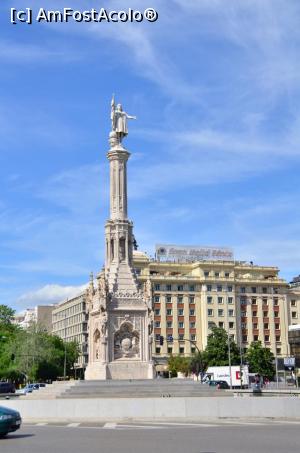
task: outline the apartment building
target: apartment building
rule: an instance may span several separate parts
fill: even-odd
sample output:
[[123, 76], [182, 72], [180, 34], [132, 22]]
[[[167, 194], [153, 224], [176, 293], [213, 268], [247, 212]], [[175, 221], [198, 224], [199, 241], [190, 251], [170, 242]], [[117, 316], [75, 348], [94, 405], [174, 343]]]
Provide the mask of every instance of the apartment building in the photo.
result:
[[[154, 306], [154, 330], [155, 338], [153, 354], [157, 357], [167, 356], [172, 353], [189, 354], [195, 352], [194, 342], [199, 349], [203, 351], [207, 343], [207, 337], [213, 326], [223, 327], [243, 349], [249, 347], [252, 341], [261, 341], [263, 345], [271, 349], [275, 355], [283, 357], [289, 355], [288, 332], [288, 326], [290, 317], [288, 300], [289, 284], [278, 276], [279, 271], [278, 267], [259, 266], [252, 263], [229, 260], [207, 260], [192, 262], [178, 262], [151, 260], [144, 254], [140, 252], [134, 252], [134, 265], [139, 281], [143, 284], [149, 277], [152, 283]], [[160, 336], [165, 338], [164, 344], [160, 345]], [[171, 336], [174, 341], [169, 341]]]
[[80, 347], [80, 355], [75, 367], [79, 370], [85, 371], [84, 370], [88, 362], [88, 316], [86, 310], [85, 293], [82, 293], [71, 299], [65, 301], [57, 305], [52, 312], [52, 333], [58, 336], [67, 342], [76, 341]]

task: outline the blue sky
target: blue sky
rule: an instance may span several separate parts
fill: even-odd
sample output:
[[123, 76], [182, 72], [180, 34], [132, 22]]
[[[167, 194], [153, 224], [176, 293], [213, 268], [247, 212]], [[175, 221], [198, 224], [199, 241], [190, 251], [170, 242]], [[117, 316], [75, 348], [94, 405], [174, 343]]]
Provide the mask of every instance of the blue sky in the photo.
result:
[[[129, 114], [137, 115], [138, 120], [130, 123], [130, 134], [125, 144], [132, 153], [129, 163], [129, 214], [135, 225], [135, 234], [141, 250], [153, 255], [155, 243], [232, 246], [237, 258], [280, 267], [282, 277], [289, 280], [300, 272], [300, 214], [299, 210], [300, 110], [300, 5], [298, 0], [151, 0], [109, 1], [69, 0], [67, 5], [62, 1], [2, 0], [0, 8], [0, 129], [1, 133], [0, 152], [1, 192], [0, 198], [0, 303], [7, 303], [18, 310], [41, 303], [55, 302], [76, 292], [88, 279], [90, 271], [99, 272], [103, 263], [103, 227], [108, 214], [108, 164], [107, 160], [110, 100], [113, 92]], [[87, 23], [14, 25], [9, 24], [9, 9], [25, 7], [59, 9], [67, 6], [82, 10], [104, 6], [109, 9], [140, 8], [157, 8], [160, 17], [156, 23], [91, 24]]]

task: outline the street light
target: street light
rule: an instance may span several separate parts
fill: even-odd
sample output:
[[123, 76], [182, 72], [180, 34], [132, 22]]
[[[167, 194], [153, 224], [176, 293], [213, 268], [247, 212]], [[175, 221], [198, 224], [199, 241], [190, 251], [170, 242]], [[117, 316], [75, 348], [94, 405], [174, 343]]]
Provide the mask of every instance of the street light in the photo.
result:
[[231, 365], [231, 347], [230, 342], [229, 323], [229, 315], [228, 310], [229, 312], [228, 305], [228, 295], [226, 295], [226, 308], [227, 326], [227, 331], [228, 349], [228, 362], [229, 366], [230, 384], [230, 389], [232, 389], [232, 382]]

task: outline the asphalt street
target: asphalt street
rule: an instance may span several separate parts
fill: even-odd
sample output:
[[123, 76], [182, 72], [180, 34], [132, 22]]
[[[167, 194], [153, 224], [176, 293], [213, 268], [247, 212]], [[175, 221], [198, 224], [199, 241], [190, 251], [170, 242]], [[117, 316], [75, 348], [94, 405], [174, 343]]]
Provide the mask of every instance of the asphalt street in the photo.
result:
[[292, 421], [234, 421], [226, 420], [213, 422], [193, 423], [122, 423], [82, 424], [77, 423], [63, 424], [24, 424], [19, 432], [8, 435], [5, 439], [0, 439], [0, 453], [95, 453], [189, 453], [272, 453], [300, 453], [300, 422]]

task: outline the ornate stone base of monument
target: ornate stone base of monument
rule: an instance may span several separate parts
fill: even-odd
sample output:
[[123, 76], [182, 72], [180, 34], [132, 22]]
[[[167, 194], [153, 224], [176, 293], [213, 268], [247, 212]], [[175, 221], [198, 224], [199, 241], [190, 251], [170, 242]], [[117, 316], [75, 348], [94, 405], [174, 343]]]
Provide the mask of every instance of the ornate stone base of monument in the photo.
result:
[[127, 362], [113, 362], [109, 364], [96, 364], [90, 365], [86, 368], [85, 377], [86, 380], [104, 380], [111, 379], [116, 380], [145, 379], [154, 379], [154, 366], [146, 362]]

